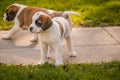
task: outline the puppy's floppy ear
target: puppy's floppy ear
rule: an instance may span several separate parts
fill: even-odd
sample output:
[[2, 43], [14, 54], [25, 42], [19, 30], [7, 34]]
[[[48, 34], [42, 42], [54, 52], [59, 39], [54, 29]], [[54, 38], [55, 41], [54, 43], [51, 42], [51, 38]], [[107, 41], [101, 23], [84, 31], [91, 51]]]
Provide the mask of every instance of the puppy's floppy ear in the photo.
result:
[[11, 5], [11, 7], [10, 5], [6, 11], [7, 15], [7, 20], [10, 21], [14, 19], [19, 9], [20, 8], [14, 5]]
[[39, 19], [41, 22], [41, 27], [43, 30], [44, 31], [48, 29], [52, 24], [52, 20], [50, 16], [44, 15], [40, 15]]

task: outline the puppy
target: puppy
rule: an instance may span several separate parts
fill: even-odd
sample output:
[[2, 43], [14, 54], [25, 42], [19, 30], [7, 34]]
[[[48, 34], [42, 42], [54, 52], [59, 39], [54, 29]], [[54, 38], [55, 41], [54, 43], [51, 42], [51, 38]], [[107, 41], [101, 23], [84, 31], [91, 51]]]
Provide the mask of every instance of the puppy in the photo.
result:
[[61, 65], [63, 64], [62, 57], [62, 41], [64, 37], [67, 43], [68, 48], [70, 52], [70, 56], [74, 56], [75, 58], [76, 54], [76, 53], [72, 45], [71, 37], [70, 32], [71, 32], [70, 30], [70, 26], [68, 22], [65, 18], [61, 17], [54, 17], [53, 19], [48, 15], [42, 12], [38, 12], [34, 14], [32, 18], [32, 23], [29, 28], [30, 32], [34, 33], [38, 33], [40, 37], [41, 49], [41, 59], [39, 63], [40, 64], [44, 64], [47, 60], [47, 56], [48, 48], [53, 48], [55, 52], [55, 64], [56, 66]]
[[[47, 14], [53, 18], [54, 17], [62, 16], [63, 17], [67, 20], [68, 20], [68, 21], [71, 26], [71, 20], [69, 16], [69, 14], [72, 15], [70, 14], [75, 15], [77, 15], [78, 17], [79, 14], [75, 12], [67, 11], [64, 12], [58, 11], [49, 10], [44, 8], [40, 8], [27, 6], [19, 4], [13, 4], [9, 6], [8, 6], [6, 10], [6, 14], [5, 12], [3, 19], [5, 21], [14, 21], [14, 25], [10, 31], [5, 35], [4, 34], [3, 39], [7, 40], [5, 39], [11, 39], [12, 35], [13, 35], [17, 32], [22, 28], [23, 29], [28, 29], [28, 27], [31, 23], [32, 21], [32, 17], [36, 12], [41, 11]], [[36, 40], [37, 40], [37, 35], [35, 35], [35, 38], [34, 36], [33, 41]]]

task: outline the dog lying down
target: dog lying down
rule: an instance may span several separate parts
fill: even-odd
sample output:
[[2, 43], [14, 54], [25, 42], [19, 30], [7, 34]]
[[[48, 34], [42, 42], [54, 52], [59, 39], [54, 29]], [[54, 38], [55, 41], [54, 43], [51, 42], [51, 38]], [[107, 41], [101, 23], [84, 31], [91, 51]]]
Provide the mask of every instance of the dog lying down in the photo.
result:
[[41, 51], [41, 59], [39, 63], [40, 64], [44, 64], [47, 60], [47, 55], [48, 49], [50, 50], [51, 48], [54, 49], [55, 53], [55, 64], [56, 66], [61, 65], [63, 64], [62, 55], [62, 41], [64, 37], [67, 43], [68, 50], [70, 51], [70, 56], [76, 57], [75, 56], [77, 55], [73, 47], [70, 33], [71, 32], [70, 29], [70, 25], [69, 23], [65, 18], [61, 17], [56, 17], [52, 18], [48, 15], [40, 11], [40, 12], [35, 13], [32, 18], [32, 23], [29, 27], [30, 32], [34, 33], [38, 33], [39, 37], [40, 35]]

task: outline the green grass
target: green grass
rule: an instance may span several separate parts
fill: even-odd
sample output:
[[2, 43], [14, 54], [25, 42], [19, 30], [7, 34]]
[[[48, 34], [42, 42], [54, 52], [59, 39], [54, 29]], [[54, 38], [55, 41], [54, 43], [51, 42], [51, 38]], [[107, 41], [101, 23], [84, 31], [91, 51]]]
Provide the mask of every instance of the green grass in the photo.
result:
[[35, 66], [31, 65], [26, 66], [20, 65], [12, 65], [0, 64], [0, 80], [120, 80], [120, 61], [113, 61], [109, 62], [105, 62], [92, 64], [92, 63], [73, 64], [67, 64], [62, 66], [56, 67], [55, 66], [50, 64], [46, 64], [42, 66], [38, 65]]
[[4, 13], [7, 6], [14, 3], [18, 3], [31, 6], [42, 7], [51, 9], [64, 11], [67, 10], [75, 11], [81, 14], [81, 16], [79, 17], [72, 16], [73, 26], [103, 26], [116, 25], [120, 25], [120, 0], [51, 0], [53, 1], [49, 0], [1, 0], [0, 3], [0, 29], [7, 29], [11, 28], [13, 24], [12, 22], [8, 23], [6, 23], [2, 21], [2, 17]]

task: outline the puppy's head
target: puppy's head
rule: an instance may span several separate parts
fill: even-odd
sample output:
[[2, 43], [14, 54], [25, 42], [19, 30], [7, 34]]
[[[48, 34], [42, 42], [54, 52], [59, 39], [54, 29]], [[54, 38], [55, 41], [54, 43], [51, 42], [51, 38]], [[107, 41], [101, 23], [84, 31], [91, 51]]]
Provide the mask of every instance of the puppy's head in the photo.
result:
[[13, 21], [19, 9], [19, 7], [15, 4], [11, 4], [13, 5], [8, 6], [6, 10], [6, 12], [3, 17], [3, 20], [6, 21]]
[[42, 12], [37, 12], [33, 15], [32, 19], [32, 23], [29, 28], [30, 32], [36, 33], [40, 33], [41, 31], [45, 31], [46, 30], [52, 25], [52, 21], [51, 17], [46, 14]]

